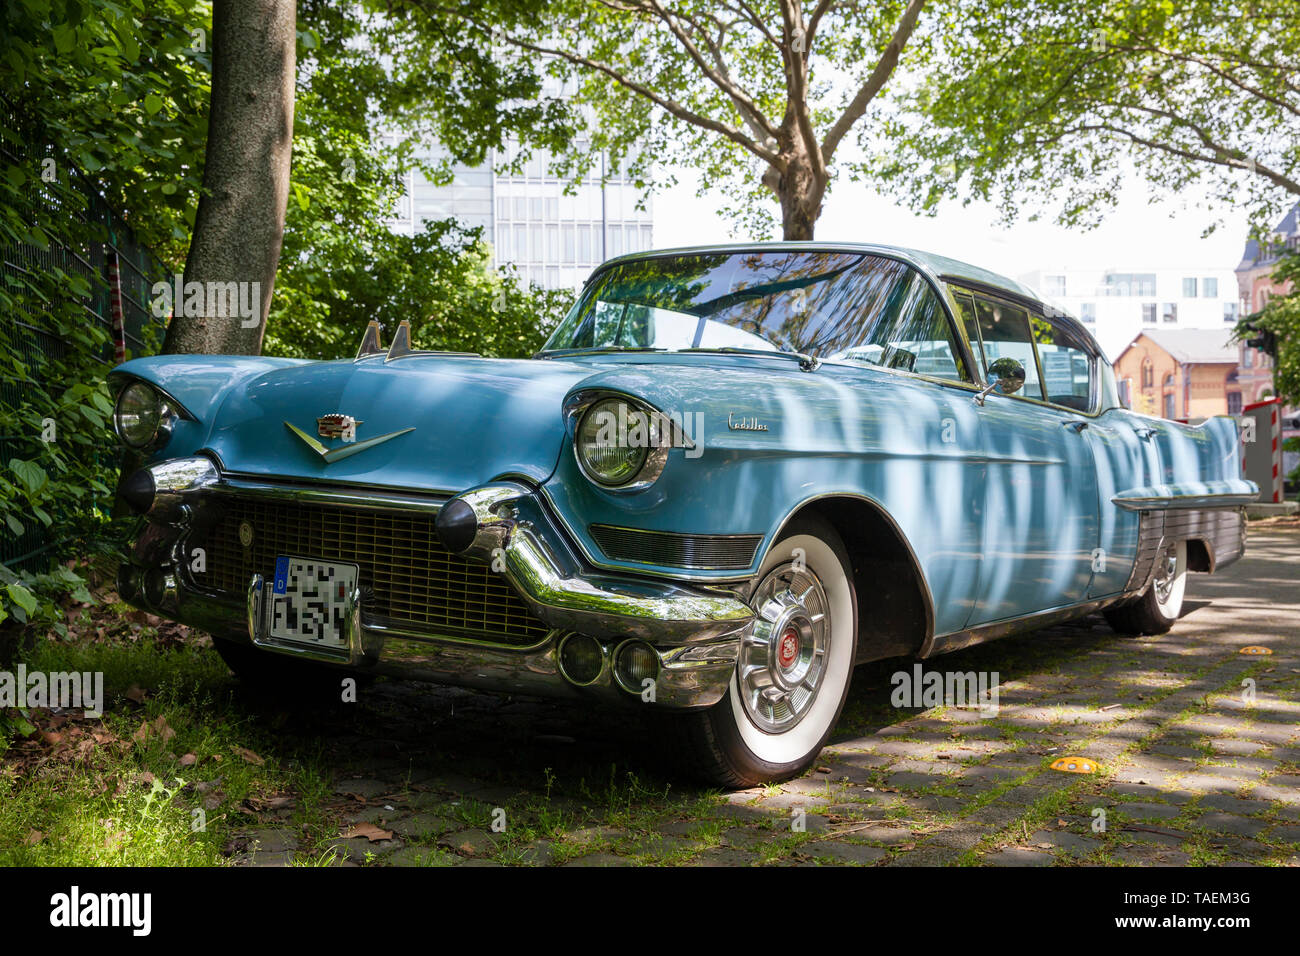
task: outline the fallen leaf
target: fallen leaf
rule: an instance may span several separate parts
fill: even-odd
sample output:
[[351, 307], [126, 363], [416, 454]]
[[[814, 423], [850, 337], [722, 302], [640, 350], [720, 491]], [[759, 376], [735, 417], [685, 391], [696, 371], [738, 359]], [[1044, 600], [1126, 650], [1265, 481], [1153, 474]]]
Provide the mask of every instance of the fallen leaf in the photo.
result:
[[265, 760], [249, 749], [236, 747], [235, 754], [248, 763], [258, 766], [264, 766]]
[[343, 836], [344, 839], [363, 837], [372, 842], [376, 842], [393, 839], [393, 831], [383, 829], [369, 822], [361, 822], [353, 825]]
[[31, 830], [24, 840], [25, 845], [29, 846], [33, 846], [41, 842], [44, 838], [43, 832], [36, 830]]
[[195, 754], [191, 753], [186, 753], [179, 758], [179, 765], [182, 767], [187, 767], [192, 766], [197, 763], [197, 758]]
[[830, 767], [826, 766], [819, 766], [815, 769], [817, 773], [828, 774], [832, 772]]
[[152, 738], [159, 738], [165, 743], [176, 737], [176, 733], [168, 724], [164, 716], [160, 716], [151, 724], [145, 720], [133, 735], [133, 739], [138, 743], [144, 744]]
[[145, 701], [146, 692], [137, 685], [133, 684], [125, 693], [126, 698], [141, 705]]

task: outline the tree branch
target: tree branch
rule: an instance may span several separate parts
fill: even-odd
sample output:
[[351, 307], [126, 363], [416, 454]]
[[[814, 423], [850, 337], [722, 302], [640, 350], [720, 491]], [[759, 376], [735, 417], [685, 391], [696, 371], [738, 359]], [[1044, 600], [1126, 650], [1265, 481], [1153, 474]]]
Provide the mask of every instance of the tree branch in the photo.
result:
[[666, 10], [658, 0], [647, 0], [649, 6], [674, 35], [693, 61], [709, 80], [728, 96], [746, 121], [759, 126], [768, 137], [776, 138], [777, 129], [768, 121], [750, 95], [725, 76], [712, 68], [673, 14]]
[[880, 91], [895, 69], [902, 51], [914, 29], [925, 0], [910, 0], [900, 19], [893, 35], [872, 72], [843, 113], [827, 133], [821, 149], [822, 161], [828, 165], [842, 139], [865, 112], [870, 102]]
[[1253, 170], [1290, 193], [1300, 195], [1300, 183], [1254, 160], [1242, 160], [1240, 151], [1233, 151], [1238, 155], [1232, 156], [1227, 152], [1218, 150], [1211, 156], [1171, 144], [1157, 141], [1109, 123], [1082, 124], [1071, 129], [1062, 131], [1062, 135], [1074, 132], [1108, 132], [1125, 138], [1137, 144], [1196, 162], [1229, 168]]
[[[826, 165], [812, 125], [807, 102], [807, 74], [809, 58], [809, 34], [804, 23], [798, 0], [779, 0], [783, 23], [783, 53], [787, 74], [787, 103], [805, 146], [805, 150], [811, 162], [813, 175], [820, 184], [827, 180]], [[801, 50], [795, 48], [795, 37], [800, 39]]]

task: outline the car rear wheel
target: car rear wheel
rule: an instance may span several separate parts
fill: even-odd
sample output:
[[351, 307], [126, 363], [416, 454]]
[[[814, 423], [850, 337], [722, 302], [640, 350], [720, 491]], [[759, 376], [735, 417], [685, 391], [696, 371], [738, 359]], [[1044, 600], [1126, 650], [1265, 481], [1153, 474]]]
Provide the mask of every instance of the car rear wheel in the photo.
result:
[[751, 599], [759, 621], [743, 645], [725, 697], [705, 712], [678, 715], [687, 769], [711, 783], [736, 788], [789, 779], [813, 765], [836, 723], [849, 689], [856, 650], [857, 610], [849, 558], [839, 536], [827, 522], [810, 516], [795, 522], [769, 551]]
[[1120, 633], [1150, 635], [1169, 632], [1180, 613], [1185, 592], [1187, 569], [1187, 541], [1168, 542], [1158, 558], [1152, 582], [1141, 598], [1131, 604], [1105, 611], [1105, 617], [1113, 629]]

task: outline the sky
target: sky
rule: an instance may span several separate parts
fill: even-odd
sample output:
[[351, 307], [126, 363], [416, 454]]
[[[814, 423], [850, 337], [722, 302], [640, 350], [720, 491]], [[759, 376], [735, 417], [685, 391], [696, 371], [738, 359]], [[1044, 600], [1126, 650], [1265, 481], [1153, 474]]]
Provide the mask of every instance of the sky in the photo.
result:
[[[1247, 234], [1247, 216], [1240, 210], [1227, 210], [1217, 231], [1202, 239], [1202, 231], [1218, 217], [1197, 204], [1198, 194], [1149, 202], [1150, 188], [1133, 178], [1121, 193], [1121, 201], [1098, 228], [1090, 230], [1068, 229], [1052, 223], [1049, 216], [1038, 222], [1019, 221], [1010, 227], [999, 226], [992, 205], [948, 203], [936, 217], [921, 217], [861, 184], [840, 181], [831, 192], [816, 229], [816, 240], [860, 241], [914, 247], [984, 267], [1014, 278], [1035, 270], [1051, 271], [1065, 267], [1127, 271], [1160, 268], [1233, 268], [1239, 263]], [[729, 223], [719, 215], [717, 197], [696, 198], [696, 182], [688, 170], [676, 170], [680, 184], [653, 197], [654, 243], [660, 248], [731, 240]]]

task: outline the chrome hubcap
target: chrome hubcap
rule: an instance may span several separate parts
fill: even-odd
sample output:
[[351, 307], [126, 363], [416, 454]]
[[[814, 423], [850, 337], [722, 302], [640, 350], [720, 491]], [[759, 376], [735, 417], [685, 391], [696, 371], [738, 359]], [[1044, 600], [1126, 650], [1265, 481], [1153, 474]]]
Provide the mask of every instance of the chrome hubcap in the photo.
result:
[[1177, 576], [1177, 544], [1169, 544], [1158, 560], [1154, 580], [1154, 586], [1158, 602], [1163, 605], [1168, 602]]
[[828, 601], [820, 581], [809, 570], [789, 564], [772, 570], [756, 589], [752, 604], [757, 610], [757, 620], [750, 636], [745, 639], [738, 661], [738, 684], [747, 715], [758, 728], [769, 733], [783, 733], [797, 724], [809, 711], [824, 677], [831, 631]]

